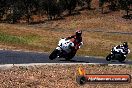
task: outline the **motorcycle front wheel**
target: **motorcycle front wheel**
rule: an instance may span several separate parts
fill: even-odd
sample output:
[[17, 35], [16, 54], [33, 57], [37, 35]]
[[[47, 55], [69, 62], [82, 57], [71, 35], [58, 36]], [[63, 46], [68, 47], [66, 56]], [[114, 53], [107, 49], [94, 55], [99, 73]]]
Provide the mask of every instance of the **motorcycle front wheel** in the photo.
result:
[[106, 58], [107, 61], [110, 61], [112, 58], [112, 54], [109, 54]]
[[53, 59], [57, 58], [57, 56], [59, 52], [60, 51], [56, 49], [50, 54], [49, 59], [53, 60]]

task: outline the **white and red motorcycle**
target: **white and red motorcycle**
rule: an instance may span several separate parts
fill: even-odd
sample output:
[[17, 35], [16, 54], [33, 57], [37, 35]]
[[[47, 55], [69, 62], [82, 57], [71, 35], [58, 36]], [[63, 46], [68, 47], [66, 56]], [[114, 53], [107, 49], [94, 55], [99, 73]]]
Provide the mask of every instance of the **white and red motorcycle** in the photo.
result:
[[[54, 51], [50, 54], [49, 59], [54, 60], [52, 59], [59, 58], [65, 58], [66, 60], [70, 60], [74, 57], [76, 53], [74, 53], [75, 47], [74, 43], [70, 40], [68, 40], [65, 38], [61, 38], [58, 44], [58, 48], [57, 46], [55, 50], [54, 48]], [[75, 50], [75, 52], [76, 52], [76, 51]]]

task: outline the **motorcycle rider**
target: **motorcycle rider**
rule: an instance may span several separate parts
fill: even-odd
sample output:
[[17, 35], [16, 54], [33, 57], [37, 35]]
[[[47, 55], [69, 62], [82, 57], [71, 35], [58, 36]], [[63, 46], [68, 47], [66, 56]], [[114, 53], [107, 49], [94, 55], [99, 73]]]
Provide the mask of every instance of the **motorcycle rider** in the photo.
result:
[[77, 30], [75, 34], [76, 35], [73, 35], [69, 37], [65, 38], [61, 38], [58, 44], [58, 48], [57, 46], [56, 49], [50, 54], [49, 59], [53, 60], [54, 59], [58, 57], [58, 58], [62, 58], [60, 57], [67, 59], [65, 60], [70, 60], [71, 59], [75, 56], [76, 52], [81, 46], [83, 44], [82, 42], [82, 38], [81, 34], [82, 36], [82, 31], [81, 30]]
[[115, 46], [112, 51], [114, 55], [116, 53], [121, 53], [122, 54], [126, 57], [127, 54], [130, 53], [130, 49], [128, 47], [128, 43], [127, 42], [123, 42], [123, 44]]
[[81, 37], [82, 33], [82, 30], [78, 30], [74, 33], [76, 34], [66, 38], [66, 40], [70, 39], [74, 44], [74, 48], [72, 48], [73, 50], [72, 49], [73, 52], [71, 53], [75, 55], [77, 51], [83, 44], [82, 39], [82, 35]]

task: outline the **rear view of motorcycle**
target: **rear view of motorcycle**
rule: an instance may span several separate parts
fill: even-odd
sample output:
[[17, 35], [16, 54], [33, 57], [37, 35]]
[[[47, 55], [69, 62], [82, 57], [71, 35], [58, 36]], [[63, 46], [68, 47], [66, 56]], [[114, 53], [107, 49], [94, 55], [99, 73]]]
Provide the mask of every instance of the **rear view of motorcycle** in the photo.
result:
[[54, 51], [50, 54], [49, 59], [54, 60], [52, 59], [59, 58], [65, 58], [67, 60], [71, 60], [75, 55], [75, 53], [73, 53], [74, 51], [73, 52], [74, 48], [74, 43], [72, 41], [68, 40], [67, 40], [64, 38], [60, 39], [60, 40], [57, 47], [56, 46], [56, 50], [55, 48]]

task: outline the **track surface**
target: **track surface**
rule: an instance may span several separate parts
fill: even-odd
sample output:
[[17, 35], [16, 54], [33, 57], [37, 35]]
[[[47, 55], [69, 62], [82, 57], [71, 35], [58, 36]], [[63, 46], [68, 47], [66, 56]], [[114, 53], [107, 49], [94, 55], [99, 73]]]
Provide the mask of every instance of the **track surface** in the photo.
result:
[[1, 50], [0, 50], [0, 65], [5, 64], [23, 64], [38, 63], [87, 63], [102, 64], [131, 64], [132, 66], [132, 61], [128, 61], [127, 59], [124, 63], [117, 62], [119, 61], [113, 61], [109, 62], [104, 59], [105, 58], [91, 57], [90, 56], [88, 57], [89, 56], [85, 57], [87, 56], [83, 57], [77, 57], [77, 56], [72, 59], [71, 61], [67, 61], [63, 58], [58, 58], [54, 60], [49, 60], [48, 56], [49, 56], [48, 54], [44, 53], [27, 52], [17, 51]]

